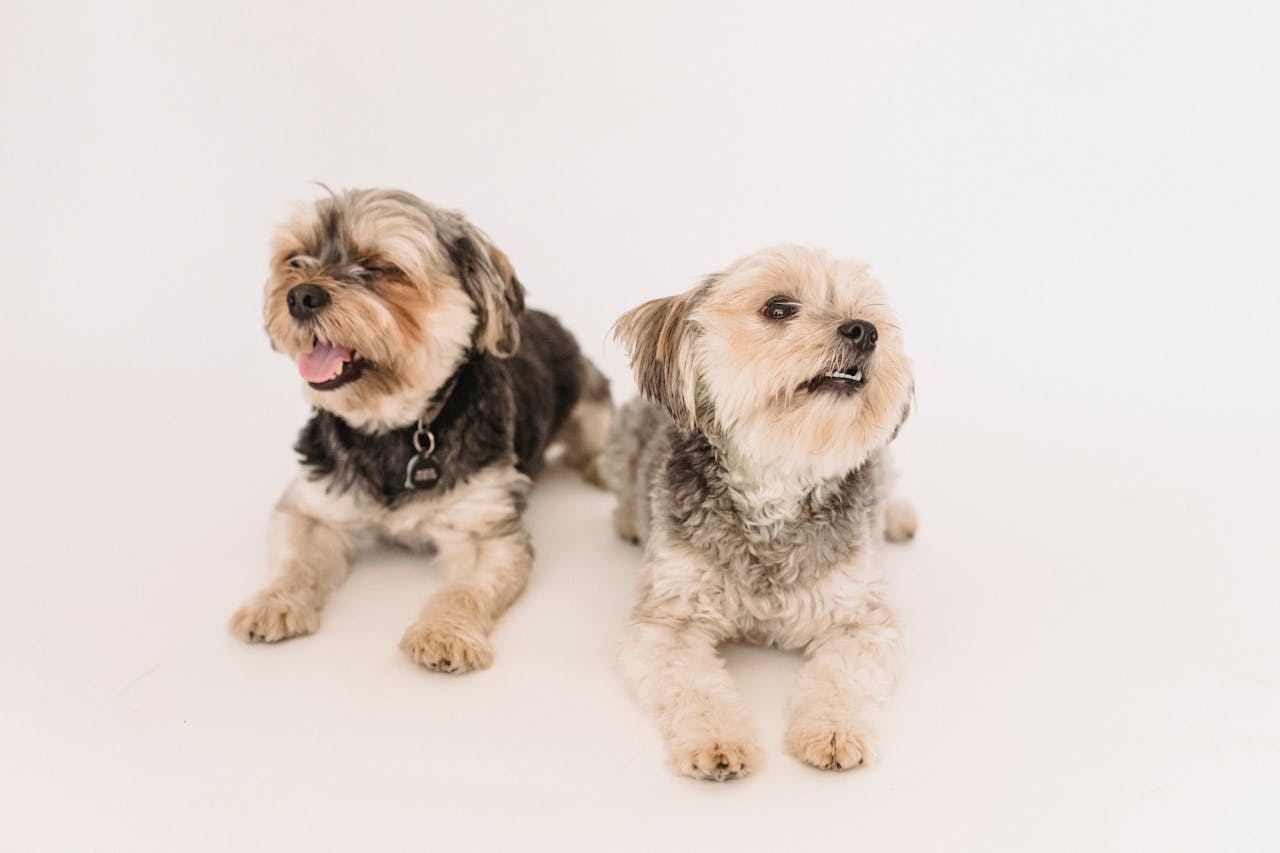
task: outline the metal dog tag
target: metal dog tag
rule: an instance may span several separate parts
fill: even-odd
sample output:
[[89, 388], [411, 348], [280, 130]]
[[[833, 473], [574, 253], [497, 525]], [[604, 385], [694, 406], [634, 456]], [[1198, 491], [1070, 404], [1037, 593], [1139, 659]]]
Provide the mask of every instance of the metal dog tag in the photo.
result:
[[[428, 489], [434, 486], [439, 478], [440, 472], [438, 466], [431, 460], [436, 444], [433, 434], [420, 419], [412, 440], [416, 452], [407, 463], [404, 488], [409, 490], [420, 489]], [[427, 443], [424, 448], [423, 444], [424, 437]]]
[[433, 461], [424, 454], [420, 453], [414, 455], [410, 460], [406, 469], [405, 489], [428, 489], [434, 486], [439, 478], [439, 469]]

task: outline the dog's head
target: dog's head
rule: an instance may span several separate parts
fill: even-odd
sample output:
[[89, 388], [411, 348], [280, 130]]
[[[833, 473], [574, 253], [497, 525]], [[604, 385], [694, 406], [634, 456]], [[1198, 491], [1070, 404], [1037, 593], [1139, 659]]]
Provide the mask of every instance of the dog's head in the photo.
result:
[[458, 213], [433, 207], [408, 193], [377, 189], [347, 191], [306, 206], [276, 234], [264, 308], [265, 325], [274, 347], [295, 360], [311, 404], [342, 416], [354, 425], [381, 428], [399, 426], [416, 420], [428, 401], [474, 350], [506, 358], [519, 348], [518, 314], [523, 310], [523, 291], [506, 257]]
[[745, 464], [823, 476], [835, 475], [859, 466], [872, 451], [890, 441], [908, 414], [914, 386], [899, 327], [882, 288], [861, 262], [831, 259], [823, 251], [783, 245], [743, 258], [684, 294], [649, 302], [622, 316], [614, 331], [627, 350], [642, 394], [662, 404], [684, 429], [699, 429], [724, 442]]

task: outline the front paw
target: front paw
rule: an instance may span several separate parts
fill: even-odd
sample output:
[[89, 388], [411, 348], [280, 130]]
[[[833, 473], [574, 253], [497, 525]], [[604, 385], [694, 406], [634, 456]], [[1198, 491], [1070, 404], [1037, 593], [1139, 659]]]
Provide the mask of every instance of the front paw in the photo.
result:
[[791, 754], [805, 763], [825, 770], [848, 770], [870, 761], [875, 757], [870, 734], [867, 728], [846, 720], [836, 720], [826, 715], [809, 715], [801, 714], [792, 721], [785, 738], [785, 745]]
[[280, 591], [264, 591], [256, 596], [235, 612], [230, 622], [230, 629], [233, 634], [248, 642], [276, 642], [296, 636], [313, 633], [319, 628], [319, 611], [307, 602]]
[[723, 733], [719, 735], [704, 735], [671, 743], [669, 749], [671, 763], [680, 774], [697, 779], [721, 782], [746, 777], [760, 765], [760, 750], [749, 733]]
[[477, 628], [437, 622], [419, 622], [407, 629], [400, 643], [400, 648], [416, 663], [434, 671], [459, 674], [487, 668], [492, 665], [494, 657], [493, 648], [486, 635]]

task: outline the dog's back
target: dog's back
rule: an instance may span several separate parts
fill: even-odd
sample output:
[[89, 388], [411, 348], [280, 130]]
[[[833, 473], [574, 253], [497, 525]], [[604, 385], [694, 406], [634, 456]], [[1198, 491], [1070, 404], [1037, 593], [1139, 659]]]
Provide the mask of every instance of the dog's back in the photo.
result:
[[520, 315], [521, 344], [516, 353], [501, 363], [507, 375], [516, 409], [514, 445], [520, 471], [533, 476], [541, 469], [545, 452], [553, 441], [562, 440], [566, 447], [565, 461], [580, 470], [588, 480], [598, 481], [594, 460], [612, 410], [608, 381], [593, 364], [583, 356], [575, 339], [552, 315], [536, 310], [527, 310]]

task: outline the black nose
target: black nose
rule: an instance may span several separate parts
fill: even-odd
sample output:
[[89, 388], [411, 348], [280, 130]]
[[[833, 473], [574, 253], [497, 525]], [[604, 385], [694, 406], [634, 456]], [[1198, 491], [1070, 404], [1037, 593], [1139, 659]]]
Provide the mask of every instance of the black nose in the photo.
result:
[[838, 329], [839, 333], [848, 340], [858, 349], [863, 352], [873, 351], [879, 336], [875, 326], [869, 322], [862, 320], [851, 320], [841, 325]]
[[301, 319], [309, 318], [330, 301], [330, 295], [319, 286], [311, 284], [303, 284], [291, 288], [287, 294], [287, 303], [289, 312], [294, 318]]

